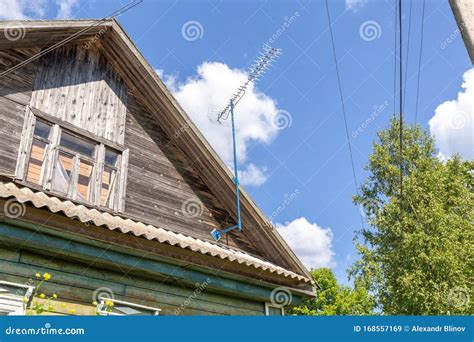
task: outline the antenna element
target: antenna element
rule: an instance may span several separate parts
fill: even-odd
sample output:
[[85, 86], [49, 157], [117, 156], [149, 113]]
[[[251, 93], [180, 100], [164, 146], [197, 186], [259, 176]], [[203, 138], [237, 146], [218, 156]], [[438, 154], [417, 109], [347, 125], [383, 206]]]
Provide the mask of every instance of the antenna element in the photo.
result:
[[258, 80], [265, 72], [270, 67], [272, 63], [281, 53], [280, 49], [273, 48], [268, 45], [264, 45], [264, 50], [259, 55], [254, 63], [249, 69], [247, 79], [237, 90], [230, 99], [226, 106], [221, 110], [217, 116], [217, 121], [220, 122], [227, 119], [230, 114], [231, 118], [233, 145], [234, 169], [234, 180], [236, 192], [237, 220], [237, 224], [228, 228], [218, 229], [213, 229], [211, 232], [212, 237], [218, 242], [222, 236], [222, 235], [236, 228], [240, 231], [242, 230], [240, 198], [239, 184], [237, 160], [235, 127], [234, 112], [234, 108], [244, 95], [247, 88], [250, 83]]

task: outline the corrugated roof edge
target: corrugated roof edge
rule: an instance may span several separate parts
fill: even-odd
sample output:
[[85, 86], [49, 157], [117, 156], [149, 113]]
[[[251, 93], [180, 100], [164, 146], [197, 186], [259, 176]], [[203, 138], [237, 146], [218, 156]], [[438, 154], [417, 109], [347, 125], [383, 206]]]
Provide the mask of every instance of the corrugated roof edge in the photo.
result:
[[153, 240], [182, 248], [191, 250], [205, 255], [209, 255], [273, 273], [286, 277], [314, 285], [314, 283], [311, 279], [302, 276], [266, 261], [237, 250], [222, 247], [215, 244], [161, 228], [113, 215], [83, 206], [75, 204], [68, 200], [63, 201], [56, 197], [48, 195], [40, 191], [36, 192], [27, 187], [20, 187], [16, 184], [11, 182], [0, 182], [0, 198], [5, 198], [14, 197], [18, 202], [23, 203], [31, 202], [36, 208], [41, 208], [45, 207], [53, 213], [61, 212], [68, 217], [76, 219], [83, 223], [93, 222], [96, 226], [104, 226], [111, 230], [118, 230], [123, 233], [131, 233], [138, 237], [143, 237], [149, 240]]

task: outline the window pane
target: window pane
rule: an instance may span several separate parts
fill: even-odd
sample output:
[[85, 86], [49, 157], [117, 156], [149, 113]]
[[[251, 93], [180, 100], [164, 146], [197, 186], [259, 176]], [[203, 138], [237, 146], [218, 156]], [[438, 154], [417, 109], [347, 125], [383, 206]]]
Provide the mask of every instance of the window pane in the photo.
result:
[[62, 152], [59, 152], [58, 158], [56, 162], [53, 176], [52, 181], [52, 189], [64, 193], [68, 193], [69, 185], [71, 181], [71, 175], [73, 164], [73, 157]]
[[82, 154], [86, 156], [92, 157], [94, 153], [95, 147], [95, 145], [84, 140], [63, 132], [61, 135], [60, 145], [78, 153]]
[[271, 316], [282, 316], [282, 310], [281, 308], [273, 307], [269, 306], [268, 311], [268, 315]]
[[118, 158], [118, 154], [115, 152], [109, 149], [106, 149], [105, 154], [105, 163], [111, 166], [116, 166]]
[[76, 194], [78, 198], [83, 200], [88, 201], [90, 197], [91, 185], [92, 178], [91, 177], [93, 168], [92, 164], [80, 160], [80, 164], [77, 185], [77, 189]]
[[36, 184], [40, 184], [40, 178], [44, 160], [45, 151], [47, 144], [37, 139], [33, 139], [31, 150], [30, 160], [29, 161], [26, 180], [32, 182]]
[[113, 191], [115, 183], [116, 173], [117, 172], [109, 167], [105, 166], [103, 171], [102, 178], [101, 194], [100, 201], [100, 205], [110, 207], [110, 204], [113, 200]]
[[48, 140], [51, 127], [51, 126], [41, 121], [36, 121], [34, 135], [43, 138]]

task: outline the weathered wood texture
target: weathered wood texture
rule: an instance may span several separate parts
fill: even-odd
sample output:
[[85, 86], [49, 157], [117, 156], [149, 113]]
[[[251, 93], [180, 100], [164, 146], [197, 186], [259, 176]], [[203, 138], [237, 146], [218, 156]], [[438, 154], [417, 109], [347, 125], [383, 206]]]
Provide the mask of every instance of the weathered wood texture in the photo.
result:
[[[146, 111], [136, 98], [135, 94], [128, 92], [127, 87], [114, 70], [114, 61], [109, 61], [93, 45], [87, 49], [81, 46], [71, 45], [63, 47], [44, 56], [38, 62], [38, 69], [31, 100], [24, 95], [19, 100], [22, 104], [16, 117], [12, 117], [7, 106], [1, 106], [6, 120], [11, 119], [17, 127], [12, 138], [11, 128], [2, 135], [11, 137], [13, 144], [0, 144], [3, 148], [12, 150], [5, 154], [10, 158], [6, 163], [13, 174], [18, 154], [19, 139], [25, 110], [23, 105], [28, 104], [53, 117], [116, 143], [122, 144], [129, 149], [129, 156], [124, 215], [151, 224], [208, 241], [214, 241], [210, 234], [212, 229], [234, 225], [235, 221], [200, 176], [198, 163], [185, 154], [179, 144], [187, 143], [182, 139], [171, 138], [164, 131], [156, 117], [157, 113], [152, 114]], [[221, 242], [230, 246], [242, 249], [253, 254], [262, 256], [260, 249], [248, 236], [233, 230], [223, 238]], [[32, 86], [32, 76], [24, 75], [21, 70], [21, 79], [29, 80], [29, 90]], [[183, 133], [177, 130], [176, 135]]]
[[[25, 108], [29, 104], [35, 78], [37, 65], [34, 62], [17, 71], [0, 78], [0, 169], [0, 173], [13, 175], [15, 172], [19, 149], [23, 123], [25, 112]], [[0, 51], [0, 72], [6, 70], [28, 58], [38, 51], [37, 49], [12, 49], [8, 50]]]
[[100, 54], [95, 46], [87, 47], [73, 45], [62, 47], [42, 57], [39, 62], [36, 80], [31, 100], [31, 106], [84, 129], [99, 136], [118, 143], [124, 143], [124, 131], [127, 97], [127, 89], [123, 82], [104, 57]]
[[[213, 241], [210, 233], [213, 228], [234, 225], [230, 216], [207, 186], [198, 175], [197, 167], [180, 149], [175, 142], [171, 141], [153, 116], [147, 112], [129, 95], [129, 111], [127, 118], [125, 142], [130, 151], [126, 198], [125, 202], [126, 208], [125, 213], [152, 222], [156, 225], [181, 233], [205, 240]], [[223, 239], [231, 246], [238, 247], [254, 254], [258, 254], [257, 248], [243, 236], [232, 232]]]
[[48, 295], [57, 294], [61, 303], [55, 303], [54, 313], [70, 314], [69, 309], [76, 309], [75, 314], [93, 314], [94, 310], [91, 305], [95, 289], [103, 288], [110, 289], [116, 299], [163, 309], [161, 315], [264, 315], [264, 303], [227, 296], [211, 292], [204, 286], [193, 288], [174, 283], [159, 282], [155, 280], [133, 276], [126, 276], [107, 269], [96, 268], [94, 264], [79, 263], [70, 259], [66, 260], [37, 254], [26, 250], [15, 250], [0, 244], [0, 279], [23, 284], [35, 282], [35, 272], [47, 272], [52, 275], [52, 279], [44, 284], [41, 291]]
[[[213, 241], [210, 233], [212, 229], [235, 224], [229, 214], [208, 187], [198, 175], [197, 167], [165, 133], [157, 120], [140, 105], [133, 94], [127, 92], [127, 88], [115, 71], [113, 62], [109, 61], [93, 46], [87, 49], [81, 46], [72, 45], [63, 47], [41, 58], [38, 67], [38, 72], [30, 105], [48, 114], [107, 139], [123, 144], [130, 149], [124, 214], [152, 224], [201, 239]], [[231, 232], [222, 241], [228, 245], [243, 249], [254, 254], [258, 254], [256, 246], [241, 234]]]

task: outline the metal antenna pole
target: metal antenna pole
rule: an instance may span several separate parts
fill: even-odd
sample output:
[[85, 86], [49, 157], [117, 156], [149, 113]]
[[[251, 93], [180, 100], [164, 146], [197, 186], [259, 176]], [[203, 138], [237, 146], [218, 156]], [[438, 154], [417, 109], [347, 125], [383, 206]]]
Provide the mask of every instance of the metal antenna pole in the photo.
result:
[[237, 156], [236, 139], [235, 130], [234, 107], [233, 100], [231, 100], [230, 103], [231, 120], [232, 126], [233, 147], [234, 157], [234, 173], [235, 177], [234, 178], [236, 189], [236, 199], [237, 209], [238, 219], [238, 223], [237, 225], [239, 230], [242, 230], [241, 220], [240, 209], [240, 197], [239, 182], [238, 173]]
[[240, 194], [238, 172], [237, 153], [236, 138], [235, 119], [234, 110], [236, 105], [244, 95], [247, 88], [251, 82], [258, 80], [262, 75], [270, 66], [271, 64], [281, 53], [279, 49], [272, 48], [269, 46], [265, 46], [264, 52], [258, 58], [256, 62], [251, 67], [247, 78], [243, 85], [241, 85], [221, 112], [217, 116], [217, 121], [226, 120], [230, 113], [231, 119], [232, 138], [233, 146], [234, 176], [234, 180], [236, 192], [237, 220], [237, 224], [235, 225], [221, 230], [217, 229], [212, 230], [211, 234], [216, 241], [219, 241], [222, 235], [234, 229], [242, 230]]

